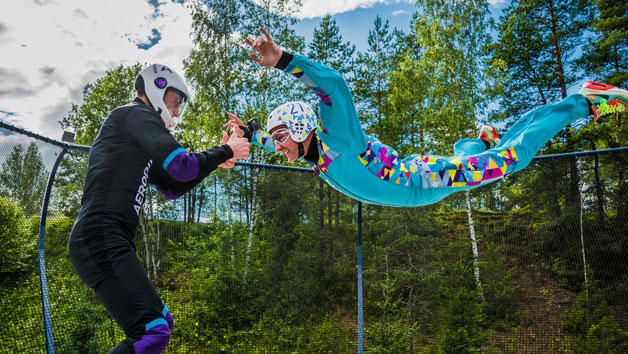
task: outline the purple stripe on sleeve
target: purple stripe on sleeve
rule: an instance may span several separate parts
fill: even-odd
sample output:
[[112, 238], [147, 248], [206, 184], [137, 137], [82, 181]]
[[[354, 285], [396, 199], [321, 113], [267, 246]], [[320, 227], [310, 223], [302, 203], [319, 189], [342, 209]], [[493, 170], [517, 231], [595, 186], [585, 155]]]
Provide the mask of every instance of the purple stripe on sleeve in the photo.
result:
[[179, 152], [169, 163], [166, 169], [168, 173], [176, 179], [180, 181], [185, 182], [192, 180], [198, 176], [199, 168], [199, 162], [194, 154], [190, 154], [183, 152]]
[[157, 190], [165, 197], [170, 200], [174, 200], [178, 198], [178, 196], [171, 192], [167, 190], [159, 189], [161, 188], [156, 187]]

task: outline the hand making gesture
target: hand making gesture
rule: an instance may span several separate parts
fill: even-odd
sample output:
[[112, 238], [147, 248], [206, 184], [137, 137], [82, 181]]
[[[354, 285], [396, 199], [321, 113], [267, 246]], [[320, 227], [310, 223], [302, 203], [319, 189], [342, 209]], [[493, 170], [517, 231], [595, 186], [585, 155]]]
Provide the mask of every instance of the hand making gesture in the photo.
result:
[[229, 145], [233, 152], [234, 156], [230, 159], [219, 165], [218, 166], [222, 168], [230, 168], [234, 167], [237, 160], [240, 159], [248, 159], [250, 147], [249, 143], [247, 139], [242, 137], [244, 133], [239, 127], [239, 126], [227, 123], [225, 127], [229, 126], [233, 130], [231, 136], [228, 136], [227, 132], [223, 131], [222, 134], [222, 139], [219, 145], [223, 145], [225, 144]]
[[263, 33], [266, 38], [258, 37], [254, 42], [245, 37], [245, 42], [259, 54], [249, 53], [249, 56], [260, 65], [264, 67], [274, 67], [278, 63], [280, 59], [282, 54], [281, 50], [272, 39], [268, 32], [264, 28], [260, 27], [260, 31]]

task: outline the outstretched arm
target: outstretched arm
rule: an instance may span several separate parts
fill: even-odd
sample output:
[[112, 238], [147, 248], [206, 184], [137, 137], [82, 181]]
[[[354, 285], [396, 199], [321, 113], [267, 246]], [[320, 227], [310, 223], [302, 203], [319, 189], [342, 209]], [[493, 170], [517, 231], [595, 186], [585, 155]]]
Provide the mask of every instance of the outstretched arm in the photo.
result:
[[[201, 152], [208, 162], [203, 169], [197, 168], [196, 174], [187, 178], [179, 178], [180, 173], [189, 173], [190, 167], [186, 170], [180, 171], [174, 170], [169, 164], [170, 170], [159, 164], [152, 164], [149, 170], [149, 180], [157, 189], [161, 193], [168, 199], [176, 199], [189, 191], [197, 185], [213, 171], [218, 167], [227, 168], [232, 168], [238, 158], [247, 158], [249, 153], [249, 144], [247, 140], [238, 136], [243, 133], [237, 127], [230, 137], [223, 130], [223, 137], [221, 143], [217, 146]], [[181, 152], [172, 159], [171, 163], [184, 164], [187, 166], [193, 165], [193, 157], [199, 155]], [[224, 154], [224, 150], [231, 152], [230, 157]], [[179, 172], [179, 175], [175, 173], [171, 171]]]
[[337, 149], [346, 152], [362, 152], [366, 148], [365, 137], [353, 103], [352, 95], [346, 82], [338, 72], [328, 67], [311, 61], [307, 58], [299, 55], [294, 55], [287, 52], [282, 52], [265, 29], [259, 28], [265, 38], [260, 37], [253, 41], [247, 38], [246, 43], [255, 51], [249, 54], [252, 60], [264, 67], [274, 67], [292, 75], [313, 91], [320, 99], [319, 125], [320, 129], [319, 133], [326, 141]]

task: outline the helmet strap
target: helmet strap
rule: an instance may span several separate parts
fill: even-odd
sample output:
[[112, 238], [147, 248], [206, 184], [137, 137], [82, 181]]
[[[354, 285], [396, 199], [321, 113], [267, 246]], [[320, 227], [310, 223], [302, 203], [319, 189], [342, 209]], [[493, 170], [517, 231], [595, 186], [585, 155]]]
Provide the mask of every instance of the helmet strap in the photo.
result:
[[300, 142], [298, 144], [298, 149], [299, 157], [303, 157], [305, 154], [303, 144], [304, 143]]

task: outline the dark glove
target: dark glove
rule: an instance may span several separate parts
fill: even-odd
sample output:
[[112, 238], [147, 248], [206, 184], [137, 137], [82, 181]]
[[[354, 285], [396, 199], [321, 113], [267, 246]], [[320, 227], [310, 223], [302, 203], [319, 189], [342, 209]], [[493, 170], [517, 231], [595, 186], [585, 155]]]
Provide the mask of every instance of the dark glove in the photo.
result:
[[244, 137], [250, 142], [252, 141], [252, 137], [254, 132], [260, 129], [261, 127], [256, 118], [253, 118], [248, 121], [246, 126], [240, 126], [239, 128], [243, 130], [244, 132]]

